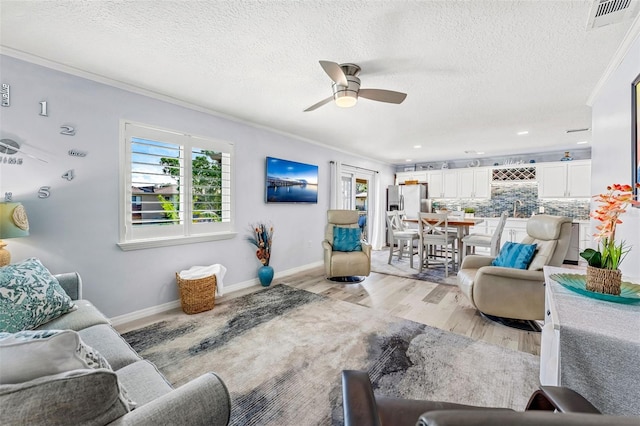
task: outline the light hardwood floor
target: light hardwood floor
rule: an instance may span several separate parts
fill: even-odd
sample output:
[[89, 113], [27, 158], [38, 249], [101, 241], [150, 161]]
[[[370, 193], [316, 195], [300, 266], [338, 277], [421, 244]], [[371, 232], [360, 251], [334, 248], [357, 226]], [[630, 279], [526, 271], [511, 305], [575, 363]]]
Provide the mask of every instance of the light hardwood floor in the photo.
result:
[[[284, 284], [347, 302], [387, 312], [391, 315], [410, 320], [486, 342], [537, 355], [540, 353], [540, 333], [529, 332], [507, 327], [482, 317], [468, 302], [457, 286], [436, 284], [430, 282], [372, 272], [361, 284], [341, 284], [327, 280], [324, 275], [324, 267], [318, 267], [280, 278], [276, 278], [272, 284]], [[117, 327], [118, 331], [124, 332], [144, 326], [160, 320], [176, 311], [170, 311]], [[256, 286], [231, 293], [216, 299], [216, 305], [226, 302], [234, 298], [260, 290], [261, 286]]]
[[275, 280], [275, 284], [280, 283], [333, 298], [387, 312], [391, 315], [421, 323], [437, 328], [509, 348], [537, 355], [540, 353], [540, 333], [524, 331], [504, 326], [482, 317], [470, 304], [457, 286], [436, 284], [424, 281], [372, 272], [361, 284], [341, 284], [327, 280], [324, 276], [324, 267], [319, 267]]

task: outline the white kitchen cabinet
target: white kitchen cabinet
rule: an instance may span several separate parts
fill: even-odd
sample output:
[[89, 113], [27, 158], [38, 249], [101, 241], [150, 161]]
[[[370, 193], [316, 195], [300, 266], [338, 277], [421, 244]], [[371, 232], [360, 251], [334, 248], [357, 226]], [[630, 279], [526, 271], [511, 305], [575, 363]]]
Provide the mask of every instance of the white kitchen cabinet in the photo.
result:
[[590, 184], [591, 180], [591, 161], [573, 161], [567, 163], [567, 197], [575, 198], [580, 197], [592, 197]]
[[458, 171], [458, 198], [490, 198], [490, 168], [467, 168]]
[[396, 172], [396, 184], [403, 184], [407, 181], [418, 181], [418, 183], [424, 183], [428, 182], [427, 175], [427, 171], [415, 171], [411, 172]]
[[446, 170], [442, 172], [443, 174], [443, 198], [458, 198], [458, 176], [459, 174], [457, 170]]
[[443, 176], [442, 171], [428, 171], [428, 194], [429, 198], [444, 198], [444, 187]]
[[538, 165], [538, 180], [539, 184], [538, 189], [538, 194], [539, 198], [562, 198], [566, 197], [566, 189], [567, 167], [565, 162], [542, 164]]
[[428, 171], [428, 183], [429, 185], [428, 190], [429, 198], [458, 198], [458, 170], [437, 170], [437, 171]]
[[484, 221], [481, 225], [485, 224], [485, 226], [481, 233], [488, 234], [493, 234], [498, 224], [499, 220], [499, 218], [488, 218], [484, 220]]
[[[527, 236], [526, 227], [527, 223], [527, 219], [518, 219], [508, 218], [505, 224], [501, 237], [501, 247], [507, 241], [519, 243]], [[495, 230], [495, 226], [494, 226], [491, 231]]]
[[542, 163], [538, 165], [539, 198], [587, 198], [591, 196], [590, 191], [591, 160], [580, 160], [552, 163]]
[[[520, 243], [527, 235], [526, 229], [527, 219], [518, 219], [508, 218], [505, 224], [503, 231], [501, 235], [500, 246], [504, 245], [505, 242], [516, 242]], [[486, 218], [482, 224], [475, 226], [479, 229], [474, 229], [474, 233], [480, 233], [489, 235], [493, 235], [498, 225], [499, 218]], [[476, 248], [477, 252], [484, 251], [480, 248]], [[484, 225], [486, 226], [482, 229], [478, 227]]]

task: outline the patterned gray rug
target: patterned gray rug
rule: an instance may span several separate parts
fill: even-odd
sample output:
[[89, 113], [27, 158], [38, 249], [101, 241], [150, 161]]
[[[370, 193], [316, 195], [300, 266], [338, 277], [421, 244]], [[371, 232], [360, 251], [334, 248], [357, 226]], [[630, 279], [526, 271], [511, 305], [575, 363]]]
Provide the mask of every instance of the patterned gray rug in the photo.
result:
[[445, 277], [444, 266], [435, 264], [427, 268], [423, 268], [423, 272], [419, 272], [418, 266], [419, 258], [418, 254], [414, 256], [414, 267], [411, 268], [409, 259], [406, 255], [400, 260], [396, 254], [392, 258], [391, 264], [388, 263], [389, 249], [388, 248], [381, 250], [372, 250], [371, 269], [373, 272], [432, 282], [440, 284], [453, 285], [457, 285], [457, 281], [456, 272], [449, 268], [448, 277]]
[[450, 401], [489, 406], [523, 409], [530, 395], [537, 387], [539, 362], [536, 356], [481, 342], [406, 320], [395, 318], [375, 310], [282, 285], [277, 285], [258, 292], [220, 303], [211, 311], [191, 316], [179, 313], [164, 321], [124, 334], [124, 338], [144, 357], [153, 362], [173, 385], [178, 386], [208, 371], [215, 371], [225, 380], [232, 397], [232, 425], [338, 425], [343, 423], [340, 374], [342, 369], [360, 369], [369, 371], [377, 393], [398, 397]]

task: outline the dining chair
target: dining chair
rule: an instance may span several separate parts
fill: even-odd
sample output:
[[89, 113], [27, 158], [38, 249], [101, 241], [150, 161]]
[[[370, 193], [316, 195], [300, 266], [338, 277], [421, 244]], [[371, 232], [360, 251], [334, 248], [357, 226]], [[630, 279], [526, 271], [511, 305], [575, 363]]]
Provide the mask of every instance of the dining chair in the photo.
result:
[[490, 249], [490, 256], [497, 256], [501, 246], [501, 236], [507, 220], [508, 211], [504, 211], [501, 215], [495, 230], [494, 230], [493, 234], [488, 234], [472, 233], [462, 238], [463, 247], [462, 248], [461, 260], [468, 252], [468, 247], [472, 250], [471, 254], [475, 254], [475, 247], [485, 247]]
[[[456, 249], [455, 244], [457, 237], [455, 231], [451, 231], [448, 225], [448, 218], [447, 214], [425, 213], [420, 212], [419, 215], [420, 256], [420, 264], [419, 271], [421, 272], [423, 267], [429, 267], [429, 262], [442, 263], [445, 269], [445, 277], [448, 277], [449, 265], [451, 263], [455, 269], [456, 259]], [[435, 255], [441, 249], [441, 255]]]
[[394, 246], [397, 244], [397, 249], [395, 251], [398, 255], [398, 259], [402, 258], [406, 246], [410, 262], [410, 267], [413, 268], [413, 256], [419, 252], [414, 249], [414, 241], [419, 241], [420, 238], [417, 230], [407, 228], [402, 220], [404, 216], [404, 211], [393, 210], [395, 211], [386, 211], [386, 219], [388, 228], [391, 230], [391, 235], [388, 264], [390, 264], [394, 253]]

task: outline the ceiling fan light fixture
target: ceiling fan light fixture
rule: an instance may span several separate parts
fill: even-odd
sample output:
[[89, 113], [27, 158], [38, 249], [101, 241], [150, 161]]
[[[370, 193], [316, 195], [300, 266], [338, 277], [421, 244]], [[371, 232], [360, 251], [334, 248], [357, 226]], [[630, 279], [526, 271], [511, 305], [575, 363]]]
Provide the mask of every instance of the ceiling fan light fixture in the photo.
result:
[[357, 94], [354, 92], [346, 91], [342, 91], [335, 94], [334, 97], [336, 105], [342, 108], [349, 108], [355, 106], [357, 102]]
[[343, 64], [339, 64], [329, 61], [320, 61], [320, 65], [333, 82], [332, 86], [333, 96], [326, 98], [319, 102], [304, 110], [304, 112], [312, 111], [328, 103], [333, 99], [336, 105], [342, 108], [349, 108], [355, 106], [360, 97], [375, 101], [396, 104], [402, 103], [408, 95], [405, 93], [379, 89], [360, 89], [361, 80], [357, 77], [361, 70], [358, 65], [349, 63]]

